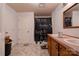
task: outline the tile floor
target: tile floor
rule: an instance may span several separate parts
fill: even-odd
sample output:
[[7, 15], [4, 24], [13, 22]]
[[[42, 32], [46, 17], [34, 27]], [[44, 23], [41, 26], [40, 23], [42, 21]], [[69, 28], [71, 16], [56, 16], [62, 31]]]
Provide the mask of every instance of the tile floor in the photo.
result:
[[21, 43], [17, 44], [12, 48], [12, 50], [10, 56], [49, 56], [48, 51], [47, 49], [41, 49], [40, 45], [36, 44], [30, 44], [32, 43], [28, 44], [24, 44]]

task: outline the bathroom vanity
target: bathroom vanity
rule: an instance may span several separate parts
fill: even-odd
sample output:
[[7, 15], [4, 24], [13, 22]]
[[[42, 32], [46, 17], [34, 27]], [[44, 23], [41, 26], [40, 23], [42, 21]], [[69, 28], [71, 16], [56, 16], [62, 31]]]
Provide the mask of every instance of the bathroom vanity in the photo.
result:
[[[79, 55], [79, 45], [78, 45], [79, 43], [78, 44], [74, 44], [74, 42], [78, 42], [79, 41], [79, 39], [71, 37], [66, 35], [63, 35], [63, 37], [60, 38], [60, 37], [58, 37], [58, 34], [48, 34], [48, 52], [49, 52], [50, 56], [78, 56]], [[77, 39], [78, 41], [76, 41]], [[74, 41], [75, 40], [75, 41]]]

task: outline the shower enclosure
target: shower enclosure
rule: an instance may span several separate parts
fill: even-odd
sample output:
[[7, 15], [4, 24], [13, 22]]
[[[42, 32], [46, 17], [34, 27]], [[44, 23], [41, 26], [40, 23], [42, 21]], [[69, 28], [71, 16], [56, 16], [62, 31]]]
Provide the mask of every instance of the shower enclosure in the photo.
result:
[[43, 41], [47, 42], [47, 34], [52, 34], [52, 22], [50, 17], [48, 18], [35, 18], [35, 41], [36, 43], [40, 42], [40, 45]]

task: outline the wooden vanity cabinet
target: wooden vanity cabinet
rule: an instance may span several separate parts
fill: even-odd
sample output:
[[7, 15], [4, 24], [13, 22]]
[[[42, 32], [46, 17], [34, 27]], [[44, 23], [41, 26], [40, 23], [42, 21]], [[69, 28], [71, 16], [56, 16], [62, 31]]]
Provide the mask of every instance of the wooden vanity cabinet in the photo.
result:
[[59, 48], [58, 53], [59, 51], [59, 56], [65, 56], [66, 54], [66, 48], [60, 44], [59, 43]]
[[60, 57], [61, 56], [77, 56], [77, 54], [75, 54], [75, 53], [71, 51], [71, 49], [64, 46], [60, 44], [59, 45], [58, 52]]
[[58, 53], [59, 51], [59, 56], [73, 56], [74, 55], [72, 51], [68, 48], [64, 47], [63, 45], [59, 44], [59, 49]]
[[76, 54], [70, 50], [71, 49], [64, 46], [56, 41], [54, 40], [56, 39], [51, 38], [53, 37], [48, 36], [48, 51], [51, 57], [52, 56], [77, 56], [77, 54]]
[[50, 37], [48, 37], [48, 51], [51, 57], [52, 56], [58, 56], [58, 46], [57, 42]]
[[66, 51], [66, 56], [79, 56], [74, 52], [73, 52], [69, 49], [66, 48], [67, 53]]
[[48, 52], [51, 57], [51, 51], [52, 47], [51, 49], [52, 44], [51, 46], [51, 40], [52, 40], [49, 36], [48, 39]]
[[52, 47], [51, 51], [51, 55], [54, 56], [58, 56], [58, 43], [54, 40], [52, 38], [51, 43], [51, 49]]

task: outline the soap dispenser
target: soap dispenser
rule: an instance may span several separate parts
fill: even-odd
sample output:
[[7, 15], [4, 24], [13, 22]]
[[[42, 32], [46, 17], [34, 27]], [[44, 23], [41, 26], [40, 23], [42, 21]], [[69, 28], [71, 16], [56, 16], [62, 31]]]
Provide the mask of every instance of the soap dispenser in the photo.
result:
[[63, 34], [63, 32], [58, 32], [58, 37], [62, 38]]

